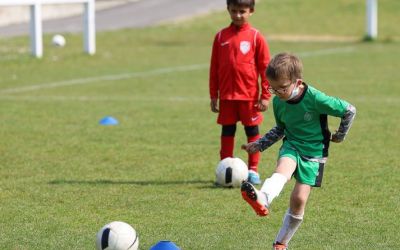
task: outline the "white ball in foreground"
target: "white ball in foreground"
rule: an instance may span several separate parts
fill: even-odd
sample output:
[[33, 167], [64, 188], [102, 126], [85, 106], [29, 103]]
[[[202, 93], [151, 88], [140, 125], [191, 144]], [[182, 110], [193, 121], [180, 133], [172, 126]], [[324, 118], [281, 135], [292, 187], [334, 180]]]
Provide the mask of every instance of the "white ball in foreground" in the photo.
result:
[[64, 37], [64, 36], [57, 34], [58, 35], [54, 35], [52, 39], [52, 44], [55, 46], [60, 47], [64, 47], [66, 45], [66, 41]]
[[106, 225], [99, 230], [96, 236], [96, 250], [137, 250], [139, 245], [139, 239], [135, 229], [127, 223], [118, 221], [114, 221]]
[[248, 176], [248, 168], [245, 162], [244, 162], [239, 158], [233, 158], [229, 157], [220, 161], [216, 169], [216, 180], [217, 184], [226, 187], [239, 187], [244, 180], [247, 180]]

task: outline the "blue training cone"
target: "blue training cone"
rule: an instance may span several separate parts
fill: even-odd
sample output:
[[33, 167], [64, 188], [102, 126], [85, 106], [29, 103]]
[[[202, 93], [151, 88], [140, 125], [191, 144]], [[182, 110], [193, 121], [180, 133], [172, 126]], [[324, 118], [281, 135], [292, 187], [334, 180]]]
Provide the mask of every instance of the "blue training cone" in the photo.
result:
[[173, 242], [165, 240], [161, 240], [163, 241], [160, 241], [151, 247], [150, 250], [180, 250], [180, 248], [173, 243]]
[[101, 125], [105, 125], [106, 126], [113, 125], [117, 125], [119, 123], [118, 120], [111, 116], [107, 116], [103, 118], [99, 121], [100, 126]]

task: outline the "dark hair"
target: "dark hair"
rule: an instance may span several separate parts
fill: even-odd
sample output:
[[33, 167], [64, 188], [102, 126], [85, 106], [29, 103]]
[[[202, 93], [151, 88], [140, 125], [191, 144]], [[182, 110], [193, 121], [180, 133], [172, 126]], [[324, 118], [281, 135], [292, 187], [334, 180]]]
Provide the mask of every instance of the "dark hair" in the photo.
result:
[[227, 6], [231, 5], [242, 6], [249, 7], [250, 9], [254, 9], [255, 5], [255, 0], [227, 0]]
[[294, 81], [297, 79], [302, 79], [302, 73], [303, 67], [302, 63], [298, 57], [291, 53], [283, 52], [285, 53], [280, 53], [274, 56], [269, 63], [266, 71], [266, 75], [268, 79], [275, 80], [287, 80]]

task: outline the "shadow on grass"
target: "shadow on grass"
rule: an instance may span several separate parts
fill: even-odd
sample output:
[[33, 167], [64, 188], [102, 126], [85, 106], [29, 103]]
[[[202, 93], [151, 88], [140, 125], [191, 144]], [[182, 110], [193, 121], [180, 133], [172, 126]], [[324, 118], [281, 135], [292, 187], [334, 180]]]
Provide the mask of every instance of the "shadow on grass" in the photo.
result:
[[170, 181], [161, 181], [151, 180], [147, 181], [145, 180], [141, 181], [119, 180], [110, 180], [106, 179], [92, 180], [71, 180], [59, 179], [48, 182], [48, 184], [53, 185], [126, 185], [124, 184], [131, 185], [139, 185], [143, 186], [156, 185], [154, 186], [161, 185], [182, 185], [199, 184], [203, 185], [203, 188], [216, 188], [214, 181], [210, 180], [192, 180]]

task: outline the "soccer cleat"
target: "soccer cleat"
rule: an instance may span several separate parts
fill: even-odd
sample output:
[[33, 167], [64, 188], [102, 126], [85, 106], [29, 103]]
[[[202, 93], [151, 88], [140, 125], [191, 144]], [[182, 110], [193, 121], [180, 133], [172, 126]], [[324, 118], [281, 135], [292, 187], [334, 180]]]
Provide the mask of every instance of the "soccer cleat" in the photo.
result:
[[246, 202], [250, 204], [254, 211], [260, 216], [267, 216], [269, 213], [266, 195], [259, 191], [249, 182], [244, 181], [241, 186], [241, 193], [243, 198]]
[[287, 246], [278, 242], [275, 242], [273, 245], [273, 250], [286, 250], [288, 249]]
[[248, 177], [248, 182], [250, 182], [252, 184], [257, 185], [261, 184], [261, 182], [259, 174], [253, 170], [249, 170]]

